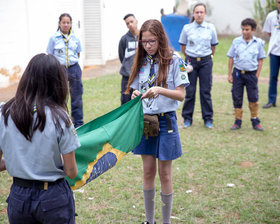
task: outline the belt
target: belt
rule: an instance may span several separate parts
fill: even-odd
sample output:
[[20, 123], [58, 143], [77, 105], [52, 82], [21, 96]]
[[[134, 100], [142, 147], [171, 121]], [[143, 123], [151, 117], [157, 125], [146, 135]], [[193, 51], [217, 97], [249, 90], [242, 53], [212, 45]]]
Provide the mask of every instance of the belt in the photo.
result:
[[53, 182], [47, 182], [35, 180], [28, 180], [15, 177], [13, 177], [13, 183], [18, 186], [27, 188], [31, 188], [34, 187], [41, 190], [48, 190], [48, 186], [51, 186], [56, 184], [64, 180], [64, 178], [59, 179]]
[[239, 73], [244, 74], [249, 74], [247, 75], [254, 74], [255, 75], [257, 70], [251, 71], [240, 70], [236, 68], [235, 68]]
[[158, 115], [156, 116], [162, 117], [164, 116], [166, 120], [166, 122], [168, 129], [168, 133], [172, 133], [173, 131], [172, 125], [170, 117], [172, 114], [177, 113], [173, 111], [169, 112], [156, 114]]
[[200, 61], [202, 61], [207, 60], [212, 58], [212, 55], [207, 55], [209, 56], [201, 57], [196, 57], [186, 56], [189, 58], [193, 60], [195, 60], [199, 62]]

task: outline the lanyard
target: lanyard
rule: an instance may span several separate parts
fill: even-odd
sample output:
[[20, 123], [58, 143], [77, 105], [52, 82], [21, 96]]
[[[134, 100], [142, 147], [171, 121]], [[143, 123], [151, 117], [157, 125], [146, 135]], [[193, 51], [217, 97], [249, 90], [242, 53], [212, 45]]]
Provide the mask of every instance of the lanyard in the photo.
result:
[[71, 37], [72, 32], [71, 28], [70, 31], [68, 35], [68, 36], [67, 38], [63, 32], [62, 35], [62, 36], [66, 46], [66, 66], [68, 69], [69, 65], [69, 50], [68, 52], [69, 46], [69, 41]]

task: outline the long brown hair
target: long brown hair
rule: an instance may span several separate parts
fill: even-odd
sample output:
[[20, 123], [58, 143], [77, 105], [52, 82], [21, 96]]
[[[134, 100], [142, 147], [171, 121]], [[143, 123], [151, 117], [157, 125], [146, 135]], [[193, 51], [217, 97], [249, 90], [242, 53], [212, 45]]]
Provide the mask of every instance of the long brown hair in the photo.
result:
[[172, 59], [172, 56], [173, 52], [170, 48], [168, 44], [168, 39], [166, 34], [162, 25], [158, 20], [152, 19], [153, 20], [148, 20], [144, 22], [140, 30], [139, 35], [138, 46], [134, 61], [129, 79], [126, 92], [124, 93], [128, 94], [130, 90], [130, 86], [133, 81], [136, 77], [138, 75], [139, 71], [143, 64], [147, 53], [141, 43], [143, 31], [144, 32], [148, 31], [157, 38], [158, 44], [158, 49], [157, 53], [159, 68], [157, 80], [157, 85], [160, 86], [162, 82], [162, 87], [167, 87], [166, 82], [169, 66]]
[[[66, 112], [67, 110], [68, 84], [66, 70], [53, 55], [47, 55], [42, 53], [35, 56], [31, 59], [25, 70], [19, 83], [15, 97], [13, 98], [4, 105], [2, 110], [2, 114], [4, 118], [4, 122], [7, 127], [8, 123], [8, 118], [11, 117], [17, 128], [28, 141], [32, 140], [33, 133], [38, 129], [42, 132], [45, 129], [46, 119], [45, 109], [46, 105], [50, 109], [54, 123], [60, 134], [64, 134], [63, 133], [60, 123], [61, 118], [68, 128], [71, 122]], [[34, 122], [34, 104], [36, 107], [36, 118]]]

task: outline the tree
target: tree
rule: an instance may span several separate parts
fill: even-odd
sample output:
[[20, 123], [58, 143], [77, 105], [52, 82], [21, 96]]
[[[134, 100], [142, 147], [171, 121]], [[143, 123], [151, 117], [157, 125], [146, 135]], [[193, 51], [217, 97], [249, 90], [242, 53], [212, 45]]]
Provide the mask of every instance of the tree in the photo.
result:
[[254, 5], [254, 18], [258, 24], [259, 25], [262, 27], [265, 21], [265, 19], [268, 13], [276, 9], [277, 9], [277, 1], [275, 0], [266, 0], [265, 4], [264, 1], [265, 0], [255, 0]]

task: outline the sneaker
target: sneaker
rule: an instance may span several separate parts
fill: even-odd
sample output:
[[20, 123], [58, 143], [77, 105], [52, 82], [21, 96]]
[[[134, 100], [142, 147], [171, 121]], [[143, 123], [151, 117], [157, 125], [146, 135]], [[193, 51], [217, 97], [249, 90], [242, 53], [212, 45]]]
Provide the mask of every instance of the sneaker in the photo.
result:
[[[145, 221], [146, 222], [142, 222], [142, 224], [149, 224], [149, 222]], [[156, 222], [153, 223], [156, 224]]]
[[262, 128], [260, 124], [256, 125], [252, 128], [258, 131], [263, 131], [264, 130], [263, 126]]
[[206, 121], [205, 123], [205, 127], [209, 129], [213, 129], [213, 123], [210, 121]]
[[241, 128], [242, 120], [236, 119], [233, 126], [232, 125], [231, 130], [237, 130]]
[[241, 128], [241, 126], [236, 124], [234, 124], [231, 128], [231, 130], [237, 130]]
[[273, 107], [276, 107], [276, 103], [268, 103], [264, 105], [263, 108], [266, 109]]
[[192, 125], [190, 121], [189, 122], [188, 120], [184, 122], [183, 127], [184, 128], [188, 128]]
[[253, 129], [254, 129], [258, 131], [262, 131], [265, 130], [261, 127], [260, 123], [260, 119], [258, 118], [251, 118], [252, 125]]

